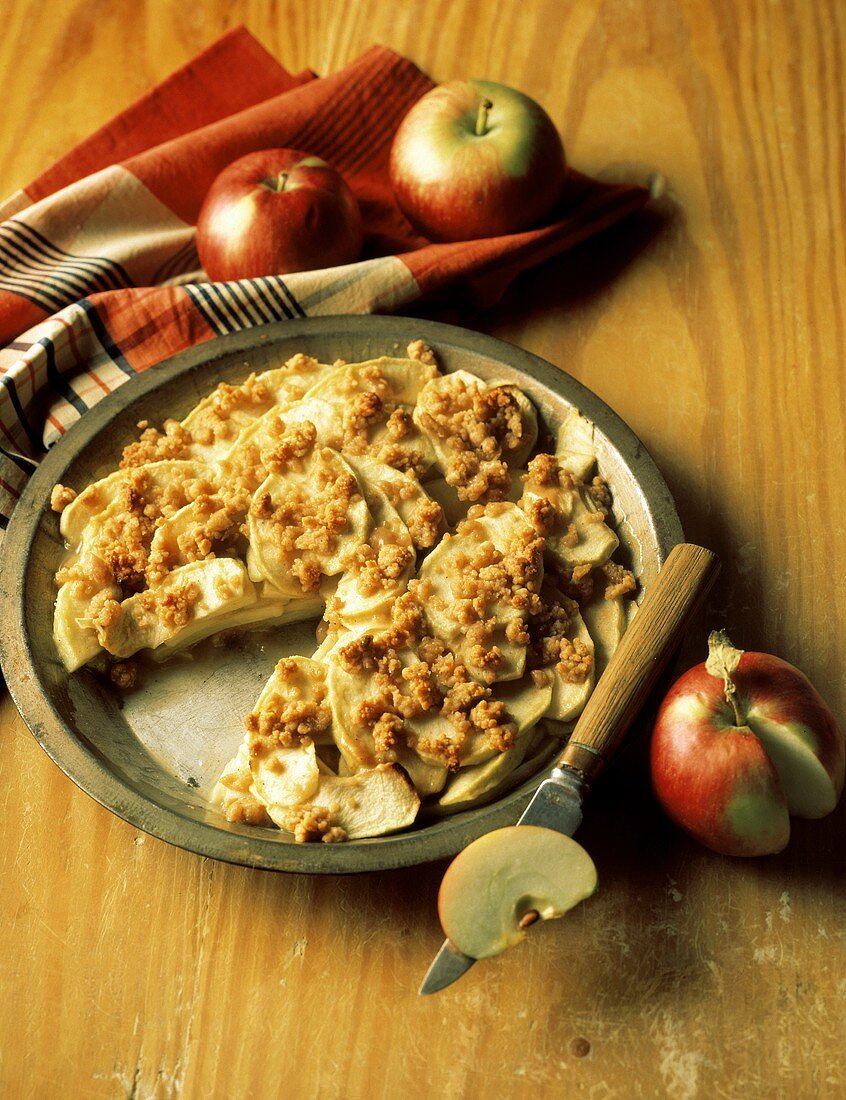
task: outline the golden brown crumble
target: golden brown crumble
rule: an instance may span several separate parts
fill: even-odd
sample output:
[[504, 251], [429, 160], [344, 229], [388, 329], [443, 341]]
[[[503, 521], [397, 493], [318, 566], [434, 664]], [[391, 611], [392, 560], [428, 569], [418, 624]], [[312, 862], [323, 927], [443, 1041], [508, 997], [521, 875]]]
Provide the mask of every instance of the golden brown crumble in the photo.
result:
[[169, 419], [164, 422], [162, 432], [146, 425], [138, 440], [127, 445], [123, 451], [120, 468], [130, 468], [139, 467], [149, 463], [169, 459], [185, 459], [189, 457], [194, 439], [191, 432], [174, 419]]
[[508, 387], [502, 386], [487, 387], [479, 381], [470, 383], [458, 376], [452, 376], [444, 385], [424, 390], [418, 403], [419, 422], [426, 431], [441, 441], [450, 453], [445, 472], [446, 481], [455, 488], [461, 500], [504, 499], [510, 487], [510, 475], [507, 464], [508, 456], [515, 453], [525, 442], [526, 428], [519, 403]]
[[562, 637], [559, 641], [559, 654], [555, 668], [565, 681], [576, 683], [586, 679], [593, 665], [593, 657], [583, 642], [578, 638], [572, 640]]
[[96, 608], [92, 604], [89, 608], [89, 616], [93, 624], [98, 631], [107, 632], [120, 621], [122, 613], [121, 602], [117, 599], [108, 597], [101, 600]]
[[[560, 524], [561, 520], [559, 513], [551, 501], [542, 497], [530, 498], [524, 509], [530, 522], [537, 532], [544, 536], [551, 535]], [[565, 541], [571, 536], [571, 532], [575, 532], [575, 526], [570, 524]], [[571, 545], [568, 541], [567, 545]]]
[[249, 505], [247, 493], [239, 492], [228, 498], [223, 494], [204, 494], [196, 499], [200, 520], [187, 531], [178, 536], [177, 543], [185, 561], [206, 559], [217, 547], [222, 552], [231, 551], [236, 537]]
[[318, 589], [322, 575], [319, 559], [336, 548], [339, 538], [348, 527], [350, 507], [361, 500], [357, 479], [348, 472], [325, 468], [318, 471], [315, 487], [283, 483], [275, 498], [267, 491], [256, 494], [250, 508], [251, 515], [270, 526], [269, 537], [294, 576], [298, 578], [304, 593]]
[[74, 584], [74, 594], [80, 599], [90, 599], [103, 590], [114, 583], [112, 572], [105, 561], [97, 555], [89, 552], [76, 559], [72, 560], [60, 567], [56, 574], [55, 580], [58, 587], [67, 584]]
[[273, 825], [273, 823], [264, 806], [256, 797], [247, 791], [235, 795], [228, 792], [224, 797], [221, 807], [226, 818], [231, 824], [244, 824], [256, 827]]
[[408, 410], [402, 407], [397, 407], [389, 415], [386, 423], [387, 435], [390, 442], [397, 443], [414, 432], [414, 425], [412, 417]]
[[438, 365], [437, 359], [431, 347], [420, 338], [411, 342], [407, 347], [407, 354], [410, 359], [421, 362], [425, 364], [437, 367]]
[[540, 487], [559, 487], [559, 476], [561, 472], [558, 460], [555, 456], [547, 453], [542, 453], [532, 457], [527, 466], [527, 472], [523, 479], [525, 483], [532, 483]]
[[605, 513], [606, 520], [610, 516], [612, 507], [612, 498], [609, 486], [603, 478], [597, 475], [593, 479], [589, 487], [589, 495], [598, 508]]
[[380, 758], [385, 762], [392, 762], [389, 755], [401, 745], [405, 728], [403, 720], [398, 716], [386, 711], [379, 715], [372, 727], [372, 733], [375, 749]]
[[345, 407], [343, 413], [343, 447], [351, 453], [363, 453], [367, 446], [370, 432], [374, 424], [384, 420], [386, 416], [385, 401], [376, 392], [365, 391], [355, 395]]
[[286, 699], [276, 695], [266, 702], [260, 710], [251, 712], [245, 720], [246, 729], [255, 736], [251, 748], [252, 755], [259, 755], [269, 747], [278, 746], [289, 748], [319, 739], [331, 728], [332, 720], [331, 710], [325, 702], [325, 691], [314, 699]]
[[579, 603], [587, 603], [592, 597], [594, 593], [594, 573], [592, 565], [588, 563], [582, 563], [574, 566], [570, 569], [563, 568], [559, 570], [559, 576], [564, 592], [570, 597]]
[[60, 513], [70, 504], [76, 499], [76, 491], [69, 487], [57, 483], [53, 488], [51, 492], [50, 504], [53, 511]]
[[357, 587], [362, 596], [372, 596], [381, 591], [389, 591], [395, 588], [396, 582], [405, 572], [414, 560], [414, 553], [411, 548], [398, 544], [385, 543], [378, 550], [368, 544], [363, 545], [356, 550], [353, 561], [350, 567], [358, 576]]
[[629, 570], [615, 562], [607, 562], [600, 568], [608, 583], [607, 582], [604, 592], [604, 599], [615, 599], [634, 591], [636, 587], [636, 583], [633, 573]]
[[282, 473], [292, 465], [297, 469], [302, 461], [314, 448], [317, 437], [316, 425], [309, 421], [293, 424], [289, 427], [285, 427], [283, 418], [279, 418], [279, 423], [283, 430], [277, 443], [261, 451], [261, 461], [266, 471]]
[[[178, 585], [166, 592], [159, 595], [155, 601], [155, 605], [151, 605], [145, 601], [145, 605], [151, 610], [155, 607], [160, 621], [169, 628], [176, 630], [184, 626], [192, 619], [194, 609], [202, 594], [199, 584], [190, 581]], [[152, 593], [146, 593], [141, 596], [143, 602], [145, 596], [152, 596]]]
[[560, 659], [561, 643], [572, 629], [573, 617], [579, 608], [576, 602], [546, 584], [543, 590], [543, 597], [528, 620], [529, 648], [527, 654], [527, 664], [530, 669], [543, 668], [554, 664]]
[[444, 527], [444, 518], [442, 506], [433, 500], [424, 500], [414, 507], [407, 517], [406, 524], [414, 546], [419, 549], [428, 549], [435, 545], [439, 535]]
[[370, 447], [369, 452], [375, 460], [402, 472], [412, 475], [419, 478], [425, 473], [430, 464], [422, 449], [412, 447], [389, 440], [385, 443], [376, 443]]
[[320, 841], [329, 843], [347, 840], [347, 832], [338, 825], [336, 815], [329, 810], [318, 806], [306, 805], [292, 810], [285, 820], [285, 826], [288, 831], [292, 832], [297, 843]]
[[[284, 367], [289, 373], [304, 374], [312, 373], [318, 370], [320, 364], [317, 358], [298, 352], [284, 362]], [[345, 361], [342, 359], [337, 359], [333, 365], [337, 367], [343, 365]]]
[[[449, 614], [465, 627], [489, 619], [492, 608], [506, 606], [527, 614], [535, 605], [543, 571], [543, 539], [515, 538], [504, 555], [489, 541], [482, 541], [472, 553], [460, 552], [455, 559], [457, 576], [450, 587], [455, 598]], [[474, 520], [470, 519], [460, 523], [457, 532], [459, 536], [472, 533]]]

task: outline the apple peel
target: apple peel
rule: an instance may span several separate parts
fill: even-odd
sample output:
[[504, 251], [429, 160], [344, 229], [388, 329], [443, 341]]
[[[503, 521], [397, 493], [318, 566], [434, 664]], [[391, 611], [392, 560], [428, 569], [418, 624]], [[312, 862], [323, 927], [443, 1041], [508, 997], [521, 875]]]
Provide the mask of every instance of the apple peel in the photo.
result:
[[443, 878], [438, 897], [438, 912], [445, 935], [458, 950], [474, 959], [493, 957], [522, 941], [529, 926], [535, 922], [559, 918], [597, 891], [597, 870], [588, 852], [569, 836], [543, 827], [527, 825], [505, 827], [486, 834], [474, 841], [453, 860]]

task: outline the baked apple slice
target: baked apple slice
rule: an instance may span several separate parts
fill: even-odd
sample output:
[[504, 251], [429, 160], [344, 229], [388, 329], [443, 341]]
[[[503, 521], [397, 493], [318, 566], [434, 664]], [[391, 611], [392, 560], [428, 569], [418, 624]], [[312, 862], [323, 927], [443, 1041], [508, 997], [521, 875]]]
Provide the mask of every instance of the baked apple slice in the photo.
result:
[[595, 426], [580, 413], [578, 409], [572, 408], [566, 416], [557, 433], [555, 454], [562, 469], [573, 475], [578, 480], [585, 481], [591, 473], [596, 463], [595, 436]]
[[559, 564], [568, 567], [585, 564], [601, 565], [608, 561], [619, 545], [619, 538], [605, 522], [605, 514], [595, 503], [588, 490], [561, 465], [554, 455], [541, 454], [531, 460], [524, 484], [524, 493], [520, 503], [537, 531], [545, 537], [547, 550]]
[[355, 840], [387, 835], [413, 824], [420, 806], [419, 794], [403, 768], [396, 764], [381, 764], [346, 777], [320, 776], [317, 791], [302, 804], [277, 814], [270, 810], [271, 817], [283, 828], [294, 833], [298, 840], [316, 839], [328, 833], [331, 839]]
[[114, 656], [126, 658], [142, 650], [155, 650], [167, 644], [169, 654], [191, 645], [231, 625], [231, 616], [257, 603], [257, 593], [242, 563], [233, 559], [219, 558], [185, 565], [174, 570], [156, 587], [127, 598], [120, 603], [113, 601], [101, 608], [92, 623], [84, 622], [80, 625], [95, 627], [100, 646]]
[[509, 481], [508, 468], [518, 468], [524, 465], [536, 442], [538, 432], [537, 415], [531, 402], [515, 385], [488, 383], [467, 371], [459, 370], [433, 378], [421, 391], [414, 412], [414, 422], [430, 439], [441, 471], [448, 483], [456, 488], [461, 499], [472, 501], [490, 497], [492, 489], [506, 490]]
[[283, 472], [270, 474], [255, 492], [248, 514], [249, 548], [247, 562], [250, 575], [254, 580], [265, 579], [282, 593], [294, 597], [316, 592], [323, 578], [342, 574], [351, 557], [370, 535], [374, 523], [355, 474], [339, 453], [328, 448], [318, 448]]

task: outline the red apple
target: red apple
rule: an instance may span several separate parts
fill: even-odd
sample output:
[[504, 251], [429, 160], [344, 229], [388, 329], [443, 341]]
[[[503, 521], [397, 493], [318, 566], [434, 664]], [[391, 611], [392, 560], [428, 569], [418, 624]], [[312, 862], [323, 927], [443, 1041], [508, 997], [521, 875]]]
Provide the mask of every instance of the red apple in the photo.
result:
[[561, 197], [566, 170], [564, 151], [556, 127], [541, 106], [519, 91], [497, 83], [475, 80], [444, 83], [423, 96], [403, 118], [394, 140], [390, 160], [391, 183], [400, 208], [419, 232], [433, 240], [452, 241], [494, 236], [518, 231], [539, 223]]
[[663, 701], [655, 721], [651, 745], [651, 768], [654, 790], [667, 815], [705, 845], [723, 854], [745, 856], [770, 854], [781, 850], [789, 839], [789, 815], [815, 819], [830, 813], [837, 803], [844, 785], [844, 735], [832, 713], [804, 673], [775, 655], [736, 650], [721, 631], [709, 636], [709, 659], [680, 676]]
[[199, 258], [209, 278], [216, 281], [280, 274], [346, 264], [358, 259], [364, 237], [358, 202], [340, 174], [320, 158], [294, 149], [271, 149], [253, 152], [231, 163], [216, 178], [206, 196], [198, 217], [196, 242]]

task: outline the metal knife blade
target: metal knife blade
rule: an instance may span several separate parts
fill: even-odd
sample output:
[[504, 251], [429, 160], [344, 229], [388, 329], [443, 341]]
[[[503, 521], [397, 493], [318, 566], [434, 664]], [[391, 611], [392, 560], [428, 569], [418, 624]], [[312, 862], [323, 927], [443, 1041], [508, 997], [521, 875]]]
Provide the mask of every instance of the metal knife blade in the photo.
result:
[[445, 940], [431, 964], [418, 991], [419, 995], [426, 995], [434, 993], [452, 984], [472, 967], [477, 960], [459, 951], [449, 940]]
[[[518, 821], [517, 825], [535, 825], [553, 829], [572, 836], [582, 822], [582, 804], [587, 790], [583, 775], [571, 768], [555, 768], [548, 779], [543, 781]], [[421, 995], [432, 994], [450, 985], [470, 969], [477, 960], [459, 951], [449, 940], [445, 940], [430, 966], [419, 989]]]

